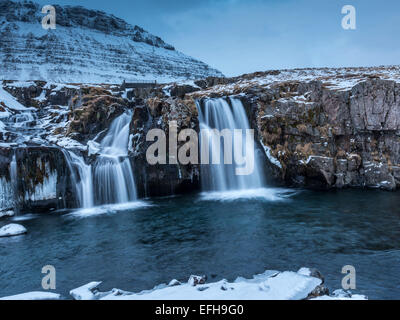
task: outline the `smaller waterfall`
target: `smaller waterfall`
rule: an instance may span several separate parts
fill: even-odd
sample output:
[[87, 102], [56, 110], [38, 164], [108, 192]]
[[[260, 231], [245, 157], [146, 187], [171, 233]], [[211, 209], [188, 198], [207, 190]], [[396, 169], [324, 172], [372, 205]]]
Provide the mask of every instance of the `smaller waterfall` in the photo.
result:
[[[207, 142], [209, 147], [210, 159], [214, 153], [220, 154], [220, 164], [214, 164], [202, 165], [201, 173], [202, 183], [202, 187], [204, 191], [226, 191], [256, 189], [264, 187], [264, 180], [260, 162], [258, 158], [255, 146], [254, 141], [250, 144], [245, 143], [245, 133], [250, 127], [245, 110], [240, 100], [231, 98], [229, 104], [227, 100], [221, 98], [219, 99], [207, 99], [202, 103], [198, 102], [200, 129], [208, 134], [205, 138], [209, 141], [200, 141], [201, 144]], [[223, 150], [224, 143], [215, 143], [222, 138], [211, 130], [216, 129], [220, 132], [225, 129], [232, 131], [232, 137], [234, 137], [233, 131], [236, 129], [242, 129], [242, 143], [233, 138], [233, 147], [232, 154], [238, 152], [244, 155], [254, 155], [254, 159], [246, 159], [254, 162], [254, 172], [248, 175], [236, 175], [238, 166], [233, 159], [231, 164], [224, 163], [224, 157], [227, 150]]]
[[79, 203], [80, 208], [91, 208], [94, 206], [110, 204], [118, 204], [130, 202], [137, 200], [137, 195], [135, 182], [132, 168], [128, 155], [129, 128], [132, 116], [132, 111], [127, 111], [113, 121], [106, 135], [100, 143], [100, 149], [93, 164], [87, 164], [83, 158], [72, 152], [65, 152], [65, 157], [70, 168], [71, 174], [71, 182], [75, 189]]
[[[90, 208], [94, 206], [93, 194], [92, 169], [90, 165], [86, 164], [83, 158], [79, 156], [72, 152], [64, 153], [71, 172], [71, 179], [72, 187], [75, 188], [75, 193], [77, 196], [79, 202], [79, 206], [83, 208]], [[79, 179], [76, 174], [74, 168], [78, 169]]]
[[17, 165], [16, 156], [14, 152], [10, 166], [10, 177], [12, 190], [14, 206], [14, 213], [17, 214], [18, 208], [18, 180]]
[[128, 154], [129, 128], [132, 116], [132, 112], [126, 112], [113, 121], [107, 134], [100, 143], [101, 151], [94, 165], [95, 204], [106, 204], [123, 203], [133, 201], [137, 199], [136, 186], [134, 181], [134, 177]]

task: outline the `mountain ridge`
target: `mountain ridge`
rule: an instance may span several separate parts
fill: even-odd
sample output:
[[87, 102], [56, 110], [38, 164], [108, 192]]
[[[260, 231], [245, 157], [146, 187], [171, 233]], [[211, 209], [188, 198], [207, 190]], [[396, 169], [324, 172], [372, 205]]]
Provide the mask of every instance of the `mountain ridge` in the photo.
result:
[[43, 16], [40, 5], [31, 1], [21, 2], [14, 2], [10, 0], [0, 0], [0, 35], [2, 39], [0, 46], [0, 79], [5, 80], [40, 80], [60, 82], [117, 83], [130, 79], [157, 80], [161, 82], [204, 78], [210, 76], [223, 76], [221, 72], [196, 59], [179, 52], [171, 45], [140, 27], [131, 25], [124, 20], [102, 11], [87, 9], [82, 6], [64, 6], [54, 5], [56, 12], [56, 29], [43, 29], [41, 23]]

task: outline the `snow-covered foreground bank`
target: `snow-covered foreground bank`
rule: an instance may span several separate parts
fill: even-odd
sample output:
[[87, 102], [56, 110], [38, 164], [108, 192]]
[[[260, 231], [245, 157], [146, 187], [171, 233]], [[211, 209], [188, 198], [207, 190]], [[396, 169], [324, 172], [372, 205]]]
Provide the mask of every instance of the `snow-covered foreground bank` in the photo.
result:
[[39, 291], [35, 292], [31, 292], [15, 295], [2, 298], [0, 298], [0, 300], [59, 300], [61, 299], [61, 295], [56, 293], [46, 292], [42, 292]]
[[[261, 274], [256, 275], [251, 279], [247, 279], [240, 277], [231, 283], [226, 280], [222, 280], [211, 283], [206, 283], [206, 278], [199, 276], [191, 276], [187, 283], [182, 283], [177, 280], [172, 280], [168, 285], [164, 284], [159, 285], [151, 290], [147, 290], [137, 293], [128, 292], [118, 289], [113, 289], [108, 292], [101, 292], [99, 289], [101, 282], [92, 282], [70, 291], [70, 295], [76, 300], [300, 300], [305, 299], [328, 300], [366, 300], [368, 297], [361, 295], [353, 295], [349, 292], [338, 290], [329, 295], [327, 290], [323, 285], [323, 278], [317, 271], [306, 268], [302, 268], [297, 272], [293, 272], [287, 271], [283, 272], [268, 270]], [[27, 299], [32, 300], [55, 299], [61, 299], [60, 295], [55, 294], [40, 292], [32, 292], [19, 295], [1, 298], [4, 300], [14, 300]]]

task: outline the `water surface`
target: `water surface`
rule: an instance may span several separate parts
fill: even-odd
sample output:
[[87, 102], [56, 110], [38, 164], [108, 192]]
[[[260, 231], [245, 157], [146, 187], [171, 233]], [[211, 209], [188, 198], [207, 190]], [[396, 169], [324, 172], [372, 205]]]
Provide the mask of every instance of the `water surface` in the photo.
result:
[[[357, 272], [357, 292], [376, 299], [400, 299], [400, 198], [398, 193], [359, 190], [330, 192], [299, 191], [295, 193], [274, 189], [263, 195], [260, 191], [253, 197], [241, 198], [237, 195], [197, 194], [148, 200], [141, 204], [104, 210], [100, 214], [70, 213], [50, 213], [46, 215], [29, 215], [27, 220], [17, 221], [28, 229], [28, 235], [0, 239], [0, 296], [16, 294], [31, 291], [41, 290], [41, 270], [44, 265], [55, 265], [57, 273], [57, 292], [69, 298], [68, 291], [91, 281], [103, 281], [101, 290], [108, 290], [115, 287], [131, 291], [138, 291], [151, 288], [174, 278], [185, 281], [192, 274], [206, 274], [211, 282], [225, 278], [232, 281], [238, 276], [250, 277], [267, 269], [286, 270], [296, 270], [304, 266], [316, 267], [323, 274], [330, 289], [341, 288], [341, 270], [344, 265], [353, 265]], [[0, 226], [11, 221], [2, 219]]]

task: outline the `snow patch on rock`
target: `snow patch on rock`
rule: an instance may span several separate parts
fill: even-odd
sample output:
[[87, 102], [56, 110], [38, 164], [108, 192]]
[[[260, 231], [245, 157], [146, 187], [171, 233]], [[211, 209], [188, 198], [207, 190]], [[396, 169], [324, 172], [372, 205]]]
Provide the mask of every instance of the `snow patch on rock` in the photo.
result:
[[5, 226], [4, 225], [1, 229], [0, 227], [0, 237], [6, 237], [15, 236], [19, 235], [24, 234], [27, 232], [27, 229], [21, 225], [17, 224], [9, 224]]

